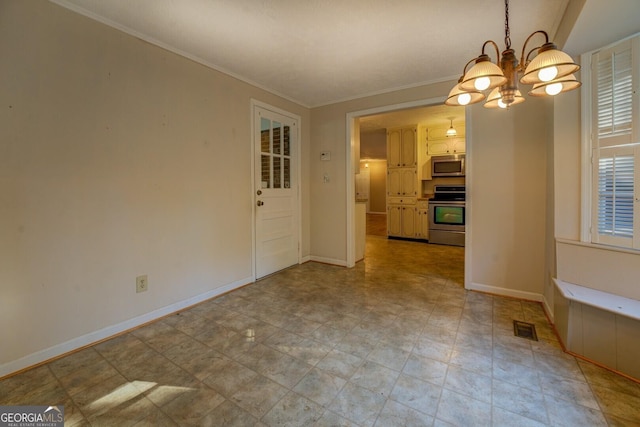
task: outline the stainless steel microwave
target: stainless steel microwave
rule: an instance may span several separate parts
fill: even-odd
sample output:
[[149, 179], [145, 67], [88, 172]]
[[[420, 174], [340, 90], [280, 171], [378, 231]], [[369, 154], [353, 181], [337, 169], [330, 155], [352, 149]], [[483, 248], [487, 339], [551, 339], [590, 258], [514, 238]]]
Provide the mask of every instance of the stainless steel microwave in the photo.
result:
[[465, 176], [465, 154], [457, 154], [455, 155], [435, 156], [431, 157], [431, 175], [433, 178], [438, 177], [454, 177]]

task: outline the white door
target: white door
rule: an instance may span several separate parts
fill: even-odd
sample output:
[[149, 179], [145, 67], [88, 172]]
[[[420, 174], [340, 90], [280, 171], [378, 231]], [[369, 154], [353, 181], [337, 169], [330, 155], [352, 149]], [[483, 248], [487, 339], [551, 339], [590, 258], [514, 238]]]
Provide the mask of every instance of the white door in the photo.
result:
[[256, 278], [260, 278], [293, 265], [299, 263], [298, 202], [298, 181], [296, 164], [298, 129], [298, 120], [255, 105], [254, 115], [255, 191], [256, 226], [255, 231], [256, 252], [255, 257]]

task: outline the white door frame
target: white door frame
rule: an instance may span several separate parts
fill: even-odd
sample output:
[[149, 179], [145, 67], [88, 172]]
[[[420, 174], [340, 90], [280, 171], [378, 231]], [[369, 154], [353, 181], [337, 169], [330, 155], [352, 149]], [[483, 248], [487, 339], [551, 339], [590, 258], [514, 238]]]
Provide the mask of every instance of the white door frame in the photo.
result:
[[255, 135], [255, 111], [256, 107], [262, 108], [290, 118], [296, 120], [298, 124], [295, 139], [295, 146], [293, 152], [293, 157], [295, 161], [294, 167], [297, 181], [296, 195], [297, 235], [298, 244], [297, 257], [297, 263], [301, 263], [302, 216], [301, 187], [301, 130], [302, 122], [300, 116], [258, 100], [250, 98], [250, 109], [249, 113], [251, 126], [250, 149], [251, 163], [251, 204], [252, 214], [251, 231], [252, 247], [251, 260], [252, 280], [256, 282], [256, 253], [257, 249], [256, 234], [256, 204], [258, 200], [255, 175], [255, 143], [254, 139]]
[[[360, 110], [347, 113], [346, 118], [346, 168], [346, 232], [347, 240], [346, 245], [347, 253], [346, 266], [351, 267], [355, 266], [356, 253], [355, 218], [355, 176], [354, 163], [357, 135], [354, 135], [355, 130], [360, 128], [355, 122], [359, 117], [390, 112], [403, 109], [423, 107], [443, 104], [446, 99], [445, 97], [437, 97], [398, 104], [388, 105], [364, 110]], [[470, 217], [472, 198], [467, 196], [465, 211], [466, 220], [465, 245], [465, 288], [468, 288], [471, 275], [471, 215]], [[466, 163], [468, 176], [470, 171], [472, 148], [470, 126], [470, 115], [465, 107]], [[471, 187], [468, 182], [467, 189]]]

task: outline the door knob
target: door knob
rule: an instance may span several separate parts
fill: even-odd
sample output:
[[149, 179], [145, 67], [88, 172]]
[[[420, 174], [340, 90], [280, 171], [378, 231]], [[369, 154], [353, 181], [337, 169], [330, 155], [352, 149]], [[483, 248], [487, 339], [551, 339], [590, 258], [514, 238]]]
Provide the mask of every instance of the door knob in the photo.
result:
[[257, 195], [261, 195], [262, 193], [261, 189], [260, 191], [259, 189], [257, 192]]
[[259, 200], [257, 202], [257, 206], [261, 206], [265, 203], [263, 201]]

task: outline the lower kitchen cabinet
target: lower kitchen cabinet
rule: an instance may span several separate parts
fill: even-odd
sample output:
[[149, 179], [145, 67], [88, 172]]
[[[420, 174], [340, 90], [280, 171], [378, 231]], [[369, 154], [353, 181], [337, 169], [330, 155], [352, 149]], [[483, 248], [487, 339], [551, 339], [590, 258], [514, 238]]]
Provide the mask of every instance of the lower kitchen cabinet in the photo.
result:
[[423, 209], [417, 208], [416, 227], [416, 238], [420, 239], [429, 240], [429, 228], [428, 213], [428, 209]]
[[416, 238], [417, 210], [415, 205], [397, 205], [389, 205], [388, 210], [388, 223], [387, 225], [388, 235], [393, 237]]

